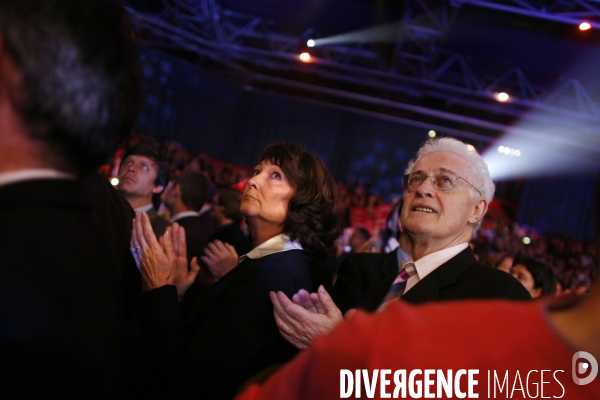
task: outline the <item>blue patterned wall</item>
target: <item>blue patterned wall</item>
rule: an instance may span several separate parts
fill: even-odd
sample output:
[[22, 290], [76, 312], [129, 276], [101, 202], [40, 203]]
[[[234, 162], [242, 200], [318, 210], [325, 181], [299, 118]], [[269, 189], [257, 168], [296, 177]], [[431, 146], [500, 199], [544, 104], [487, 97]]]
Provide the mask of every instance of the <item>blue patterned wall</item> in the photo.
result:
[[271, 142], [284, 140], [301, 142], [306, 148], [320, 154], [336, 179], [371, 182], [375, 191], [388, 198], [401, 192], [401, 177], [409, 160], [427, 137], [427, 131], [333, 107], [260, 91], [250, 91], [202, 71], [198, 68], [145, 48], [140, 50], [143, 67], [145, 101], [136, 128], [137, 132], [163, 139], [177, 140], [193, 153], [203, 152], [229, 162], [251, 166], [262, 147]]

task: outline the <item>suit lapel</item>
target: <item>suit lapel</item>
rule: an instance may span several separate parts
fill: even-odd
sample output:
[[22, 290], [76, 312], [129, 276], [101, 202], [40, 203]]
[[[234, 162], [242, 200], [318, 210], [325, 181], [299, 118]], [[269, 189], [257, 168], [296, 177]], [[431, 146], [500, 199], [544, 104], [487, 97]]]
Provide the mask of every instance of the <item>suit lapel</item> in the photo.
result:
[[361, 308], [362, 308], [368, 311], [376, 311], [387, 293], [398, 273], [398, 261], [396, 252], [390, 252], [382, 257], [379, 267], [384, 277], [383, 279], [367, 290]]
[[395, 277], [398, 273], [398, 267], [399, 269], [397, 252], [393, 251], [384, 255], [382, 260], [381, 267], [381, 271], [383, 276], [387, 277], [391, 275]]
[[456, 283], [459, 278], [470, 265], [476, 261], [476, 260], [470, 248], [467, 248], [449, 260], [445, 263], [441, 265], [420, 281], [401, 298], [409, 303], [422, 303], [422, 302], [439, 300], [440, 296], [440, 290]]

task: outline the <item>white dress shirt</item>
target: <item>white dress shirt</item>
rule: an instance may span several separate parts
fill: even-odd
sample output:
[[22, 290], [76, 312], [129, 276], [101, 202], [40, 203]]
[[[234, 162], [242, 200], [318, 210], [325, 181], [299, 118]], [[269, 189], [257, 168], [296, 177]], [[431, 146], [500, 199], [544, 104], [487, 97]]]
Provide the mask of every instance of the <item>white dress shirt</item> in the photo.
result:
[[199, 216], [200, 214], [199, 212], [193, 211], [184, 211], [174, 215], [170, 218], [170, 222], [172, 223], [184, 218], [192, 216]]
[[421, 280], [437, 268], [455, 256], [468, 247], [468, 243], [466, 242], [455, 246], [434, 252], [423, 257], [416, 261], [409, 260], [408, 261], [414, 263], [417, 273], [409, 277], [404, 293], [408, 292], [413, 287]]
[[134, 211], [139, 212], [147, 212], [153, 208], [153, 205], [154, 204], [150, 203], [149, 204], [135, 208]]

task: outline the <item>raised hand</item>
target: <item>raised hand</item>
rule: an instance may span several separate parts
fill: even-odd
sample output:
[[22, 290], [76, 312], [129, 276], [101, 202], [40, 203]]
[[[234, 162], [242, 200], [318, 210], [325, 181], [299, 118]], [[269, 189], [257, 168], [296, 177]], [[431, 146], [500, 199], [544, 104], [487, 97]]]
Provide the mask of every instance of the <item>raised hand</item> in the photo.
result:
[[[201, 269], [195, 256], [188, 267], [187, 254], [187, 246], [186, 242], [185, 229], [177, 223], [173, 223], [171, 227], [171, 233], [170, 237], [172, 241], [172, 245], [166, 246], [165, 242], [163, 248], [164, 250], [170, 248], [174, 249], [175, 265], [176, 269], [175, 271], [174, 284], [177, 288], [178, 299], [181, 299], [185, 293], [194, 282]], [[170, 239], [164, 239], [165, 241]]]
[[270, 297], [274, 307], [274, 314], [276, 322], [280, 332], [284, 338], [298, 349], [303, 349], [308, 347], [316, 336], [330, 332], [337, 324], [343, 320], [342, 314], [324, 288], [321, 285], [316, 293], [308, 294], [306, 290], [301, 290], [290, 299], [282, 292], [270, 292]]
[[146, 213], [136, 212], [136, 216], [133, 222], [131, 241], [131, 246], [134, 257], [139, 268], [146, 287], [150, 290], [163, 286], [174, 284], [176, 265], [175, 251], [171, 237], [171, 230], [169, 227], [161, 239], [160, 244], [153, 232], [149, 218]]
[[208, 267], [213, 275], [218, 279], [222, 278], [226, 274], [231, 270], [237, 266], [239, 257], [234, 247], [227, 243], [224, 243], [219, 240], [215, 240], [207, 245], [204, 251], [204, 255], [200, 258]]

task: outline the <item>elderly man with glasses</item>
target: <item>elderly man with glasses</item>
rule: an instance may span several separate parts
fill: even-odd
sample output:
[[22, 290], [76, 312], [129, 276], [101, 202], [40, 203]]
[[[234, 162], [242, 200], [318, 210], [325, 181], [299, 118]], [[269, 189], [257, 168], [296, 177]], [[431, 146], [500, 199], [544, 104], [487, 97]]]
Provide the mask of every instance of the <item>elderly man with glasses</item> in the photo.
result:
[[[380, 310], [393, 301], [401, 299], [414, 304], [442, 300], [498, 298], [523, 300], [531, 298], [518, 281], [502, 271], [488, 268], [477, 262], [468, 244], [473, 234], [479, 227], [493, 195], [495, 188], [486, 165], [481, 156], [462, 142], [451, 138], [441, 138], [427, 141], [418, 151], [416, 159], [410, 162], [403, 180], [405, 194], [400, 223], [411, 244], [411, 259], [399, 267], [398, 274], [389, 274], [366, 291], [361, 307], [370, 311]], [[275, 317], [281, 333], [286, 339], [299, 348], [308, 347], [316, 335], [327, 333], [342, 320], [342, 315], [325, 290], [321, 286], [316, 293], [298, 292], [291, 300], [281, 293], [272, 293], [271, 298], [275, 311]]]

